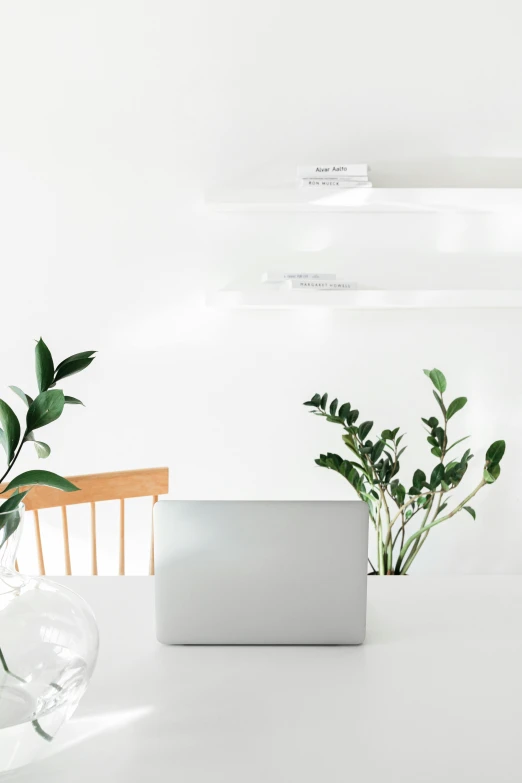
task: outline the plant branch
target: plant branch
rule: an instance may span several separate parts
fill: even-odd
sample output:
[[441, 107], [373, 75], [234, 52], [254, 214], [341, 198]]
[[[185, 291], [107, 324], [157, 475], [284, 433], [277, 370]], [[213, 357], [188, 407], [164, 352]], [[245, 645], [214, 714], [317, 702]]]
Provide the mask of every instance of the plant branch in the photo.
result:
[[[429, 533], [430, 525], [428, 522], [433, 506], [434, 495], [430, 503], [426, 514], [417, 532], [422, 534], [425, 531], [423, 539], [420, 535], [415, 541], [412, 550], [401, 572], [402, 559], [400, 556], [399, 561], [399, 573], [406, 573], [417, 555], [419, 550]], [[438, 493], [438, 499], [436, 503], [435, 512], [431, 521], [433, 522], [436, 518], [441, 505], [443, 492], [442, 491]], [[404, 543], [401, 547], [401, 552], [404, 547]]]
[[5, 672], [14, 678], [21, 682], [25, 683], [26, 681], [21, 677], [20, 677], [12, 672], [9, 668], [6, 661], [5, 657], [1, 649], [0, 650], [0, 662]]
[[436, 519], [410, 536], [400, 553], [400, 557], [403, 558], [409, 548], [414, 541], [425, 532], [435, 526], [440, 524], [445, 521], [446, 521], [462, 510], [467, 503], [476, 495], [481, 488], [485, 486], [487, 482], [483, 478], [475, 489], [452, 511], [439, 519]]
[[2, 483], [11, 470], [20, 454], [22, 447], [25, 442], [25, 438], [27, 434], [27, 429], [25, 431], [18, 447], [11, 461], [8, 466], [6, 471], [0, 479], [0, 483]]

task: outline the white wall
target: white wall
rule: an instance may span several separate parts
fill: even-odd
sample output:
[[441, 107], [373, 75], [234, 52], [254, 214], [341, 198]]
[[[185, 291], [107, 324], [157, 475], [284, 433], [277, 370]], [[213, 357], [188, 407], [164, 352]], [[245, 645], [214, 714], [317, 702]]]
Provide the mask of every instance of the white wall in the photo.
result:
[[[313, 465], [320, 450], [340, 448], [337, 430], [308, 416], [300, 403], [318, 390], [352, 400], [382, 426], [401, 424], [410, 435], [409, 469], [430, 464], [418, 417], [435, 411], [423, 367], [440, 366], [449, 378], [451, 392], [471, 398], [455, 429], [473, 435], [477, 473], [487, 443], [504, 436], [509, 446], [500, 482], [477, 500], [478, 522], [459, 518], [434, 532], [415, 568], [419, 573], [522, 572], [522, 528], [517, 509], [522, 432], [520, 346], [522, 311], [342, 312], [213, 312], [202, 307], [202, 291], [298, 250], [348, 259], [352, 267], [371, 249], [401, 277], [401, 253], [421, 260], [426, 251], [449, 253], [499, 249], [505, 254], [522, 252], [522, 233], [513, 217], [369, 215], [208, 216], [201, 206], [206, 189], [254, 172], [316, 160], [410, 160], [408, 171], [422, 180], [425, 159], [476, 158], [477, 176], [497, 158], [522, 159], [522, 117], [516, 82], [522, 63], [518, 39], [522, 12], [517, 0], [440, 0], [436, 3], [336, 0], [319, 3], [284, 0], [171, 3], [164, 0], [93, 0], [89, 3], [29, 0], [2, 4], [0, 11], [0, 68], [2, 88], [0, 133], [1, 387], [13, 382], [32, 389], [32, 340], [42, 334], [58, 357], [89, 348], [101, 351], [93, 367], [67, 387], [89, 407], [71, 410], [45, 434], [54, 451], [46, 467], [69, 474], [169, 464], [173, 496], [201, 498], [342, 498], [350, 495], [341, 478]], [[520, 275], [519, 257], [501, 256], [499, 287], [510, 286], [510, 273]], [[78, 525], [74, 529], [77, 563], [87, 563]], [[130, 557], [135, 569], [141, 545], [136, 521]], [[433, 287], [449, 285], [434, 268], [424, 269]], [[115, 570], [116, 558], [108, 553], [110, 535], [102, 555], [107, 570]], [[460, 260], [446, 256], [450, 270]]]

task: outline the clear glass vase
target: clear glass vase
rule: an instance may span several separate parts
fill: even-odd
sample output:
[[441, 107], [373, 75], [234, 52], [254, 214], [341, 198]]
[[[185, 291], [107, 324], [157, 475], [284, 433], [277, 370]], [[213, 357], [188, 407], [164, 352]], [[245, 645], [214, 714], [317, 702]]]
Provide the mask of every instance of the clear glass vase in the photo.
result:
[[72, 716], [87, 686], [95, 666], [98, 650], [98, 630], [93, 614], [84, 600], [71, 591], [45, 578], [24, 576], [15, 570], [15, 557], [22, 531], [24, 511], [23, 506], [17, 510], [0, 514], [0, 772], [17, 768], [44, 756], [61, 725]]

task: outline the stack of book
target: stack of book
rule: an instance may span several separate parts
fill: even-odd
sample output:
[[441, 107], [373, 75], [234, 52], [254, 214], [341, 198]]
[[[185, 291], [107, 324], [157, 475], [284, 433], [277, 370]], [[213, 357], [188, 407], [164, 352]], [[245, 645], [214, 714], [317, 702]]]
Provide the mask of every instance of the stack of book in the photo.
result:
[[272, 272], [265, 272], [262, 276], [262, 282], [268, 284], [277, 284], [292, 289], [323, 290], [323, 291], [342, 290], [351, 290], [356, 287], [354, 283], [338, 277], [335, 273], [306, 273], [276, 271]]
[[299, 166], [297, 172], [298, 181], [302, 185], [308, 187], [355, 188], [371, 188], [372, 184], [369, 178], [369, 166], [366, 164], [329, 164], [327, 165], [311, 165]]

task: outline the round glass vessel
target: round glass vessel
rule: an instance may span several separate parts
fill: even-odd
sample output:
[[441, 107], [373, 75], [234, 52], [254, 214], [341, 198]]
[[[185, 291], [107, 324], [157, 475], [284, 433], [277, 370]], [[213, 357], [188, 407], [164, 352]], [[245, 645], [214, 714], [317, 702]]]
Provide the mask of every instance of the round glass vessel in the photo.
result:
[[61, 725], [72, 716], [87, 686], [95, 666], [98, 650], [98, 629], [92, 612], [86, 602], [70, 590], [45, 578], [25, 576], [15, 571], [15, 557], [23, 526], [24, 509], [22, 505], [16, 510], [0, 514], [0, 773], [22, 766], [44, 756]]

